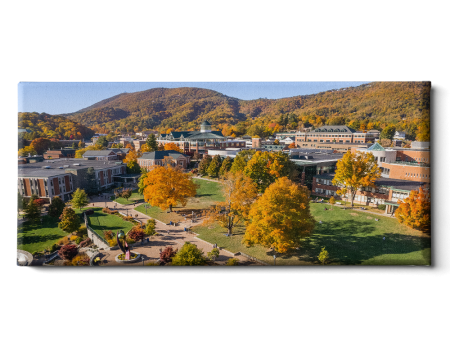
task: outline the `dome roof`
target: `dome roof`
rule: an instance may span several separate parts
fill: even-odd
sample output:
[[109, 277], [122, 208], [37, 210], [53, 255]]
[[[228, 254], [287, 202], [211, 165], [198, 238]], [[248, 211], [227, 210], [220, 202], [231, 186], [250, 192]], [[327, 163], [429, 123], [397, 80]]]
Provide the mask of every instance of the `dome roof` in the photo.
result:
[[201, 124], [201, 126], [211, 126], [211, 124], [206, 120], [204, 120]]

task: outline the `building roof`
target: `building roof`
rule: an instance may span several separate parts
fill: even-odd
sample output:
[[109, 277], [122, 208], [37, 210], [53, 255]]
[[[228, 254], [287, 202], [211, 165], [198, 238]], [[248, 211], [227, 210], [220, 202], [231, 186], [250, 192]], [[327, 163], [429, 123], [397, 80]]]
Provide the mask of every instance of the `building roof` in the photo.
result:
[[112, 151], [117, 154], [120, 153], [128, 154], [128, 153], [130, 150], [130, 148], [108, 148], [108, 150]]
[[185, 155], [179, 152], [171, 150], [166, 151], [166, 150], [162, 151], [146, 152], [138, 159], [143, 159], [160, 160], [164, 159], [164, 158], [169, 156], [175, 159], [179, 158], [180, 157], [186, 157]]
[[83, 155], [83, 157], [106, 156], [111, 155], [115, 155], [115, 152], [111, 150], [87, 150]]
[[54, 150], [49, 150], [44, 154], [60, 154], [65, 155], [69, 154], [73, 154], [77, 151], [74, 149], [52, 149]]
[[23, 128], [18, 128], [18, 133], [24, 132], [26, 133], [30, 133], [33, 132], [29, 129]]
[[367, 150], [374, 151], [385, 151], [385, 147], [384, 149], [378, 142], [375, 142], [372, 146], [367, 149]]
[[318, 133], [316, 132], [330, 132], [349, 133], [354, 133], [357, 131], [356, 130], [351, 128], [344, 125], [331, 125], [329, 126], [324, 126], [314, 129], [312, 132]]
[[[393, 190], [401, 190], [405, 191], [418, 190], [422, 186], [426, 185], [426, 182], [421, 182], [404, 180], [387, 178], [380, 178], [375, 181], [375, 185], [389, 188]], [[313, 176], [319, 178], [331, 180], [334, 178], [335, 174], [324, 174], [320, 175]]]
[[211, 124], [206, 120], [204, 120], [201, 124], [201, 126], [211, 126]]
[[[46, 160], [42, 162], [21, 164], [18, 165], [18, 177], [48, 177], [65, 174], [66, 170], [75, 171], [91, 167], [95, 170], [101, 170], [116, 167], [120, 165], [125, 165], [121, 162], [115, 161], [103, 161], [79, 159], [65, 158], [64, 159]], [[51, 167], [48, 169], [44, 169], [44, 167]], [[59, 169], [61, 167], [64, 169]]]

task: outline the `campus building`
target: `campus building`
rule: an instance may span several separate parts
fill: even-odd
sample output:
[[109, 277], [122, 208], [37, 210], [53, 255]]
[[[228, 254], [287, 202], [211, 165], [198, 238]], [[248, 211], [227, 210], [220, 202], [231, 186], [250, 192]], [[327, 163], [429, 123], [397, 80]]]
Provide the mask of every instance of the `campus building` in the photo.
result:
[[186, 131], [176, 132], [174, 131], [168, 134], [161, 134], [157, 139], [158, 145], [164, 145], [168, 143], [175, 143], [185, 154], [192, 153], [196, 151], [205, 155], [209, 149], [224, 149], [228, 147], [245, 147], [245, 140], [228, 140], [223, 136], [221, 131], [213, 131], [210, 123], [205, 120], [200, 126], [200, 131]]
[[44, 153], [44, 159], [50, 159], [69, 158], [75, 158], [75, 154], [76, 150], [74, 149], [64, 149], [62, 148], [58, 150], [50, 150], [50, 149]]
[[18, 177], [18, 190], [21, 195], [25, 197], [29, 197], [33, 194], [48, 201], [56, 196], [60, 197], [63, 201], [68, 201], [71, 197], [71, 195], [77, 188], [86, 189], [88, 183], [87, 178], [87, 174], [88, 168], [93, 168], [98, 186], [100, 190], [106, 189], [113, 186], [117, 179], [126, 174], [126, 165], [121, 162], [107, 161], [101, 161], [77, 159], [60, 159], [56, 160], [46, 160], [45, 162], [33, 163], [19, 164], [18, 168], [19, 172]]
[[107, 161], [116, 160], [118, 159], [116, 153], [113, 151], [108, 149], [106, 150], [90, 150], [85, 152], [82, 156], [84, 159], [91, 160], [100, 160]]
[[188, 156], [179, 152], [170, 150], [172, 151], [158, 151], [142, 153], [144, 154], [136, 160], [141, 168], [146, 168], [148, 171], [151, 167], [156, 165], [160, 166], [169, 164], [174, 167], [179, 167], [183, 169], [187, 169], [187, 167], [190, 162], [190, 156]]
[[[412, 190], [419, 190], [420, 187], [427, 189], [428, 187], [427, 183], [423, 182], [417, 182], [397, 179], [385, 178], [381, 177], [375, 181], [376, 188], [367, 187], [357, 191], [355, 196], [354, 203], [370, 206], [377, 206], [381, 204], [386, 204], [386, 214], [393, 214], [399, 205], [399, 203], [409, 196]], [[343, 199], [350, 202], [350, 195], [341, 196], [336, 193], [340, 188], [331, 184], [335, 174], [321, 174], [313, 177], [312, 194], [329, 198], [329, 197], [333, 196], [337, 199]]]

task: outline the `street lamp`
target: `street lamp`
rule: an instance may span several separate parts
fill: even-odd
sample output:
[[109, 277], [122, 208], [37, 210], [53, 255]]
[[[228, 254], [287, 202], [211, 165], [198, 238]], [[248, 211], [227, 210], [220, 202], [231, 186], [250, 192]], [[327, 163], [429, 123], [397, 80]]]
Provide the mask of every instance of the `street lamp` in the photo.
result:
[[276, 265], [276, 257], [277, 259], [276, 255], [273, 255], [274, 261], [274, 265]]

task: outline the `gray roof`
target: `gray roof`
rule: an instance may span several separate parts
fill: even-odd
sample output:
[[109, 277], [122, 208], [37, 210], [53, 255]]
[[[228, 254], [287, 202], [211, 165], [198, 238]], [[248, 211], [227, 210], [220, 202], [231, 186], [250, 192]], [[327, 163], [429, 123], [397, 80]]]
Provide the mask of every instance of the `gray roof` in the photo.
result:
[[123, 153], [127, 154], [129, 152], [130, 148], [108, 148], [109, 151], [112, 151], [117, 154], [118, 153]]
[[114, 154], [116, 153], [110, 150], [87, 150], [83, 155], [83, 157], [96, 156], [107, 156], [113, 153], [112, 155], [116, 155]]
[[204, 120], [201, 124], [201, 126], [211, 126], [211, 124], [206, 120]]
[[[18, 165], [18, 177], [49, 177], [64, 174], [67, 170], [74, 171], [87, 168], [92, 167], [96, 170], [108, 169], [109, 168], [116, 167], [120, 165], [125, 165], [121, 162], [117, 161], [103, 161], [79, 159], [65, 158], [64, 159], [46, 160], [42, 162], [22, 164]], [[48, 169], [43, 169], [47, 166], [51, 167]], [[59, 167], [63, 167], [63, 169], [59, 169]]]
[[349, 133], [354, 133], [357, 131], [356, 130], [351, 128], [344, 125], [331, 125], [327, 126], [323, 126], [319, 127], [312, 131], [313, 132], [317, 133], [318, 132], [330, 132]]
[[[375, 181], [375, 185], [378, 186], [386, 187], [390, 188], [394, 190], [406, 190], [404, 191], [418, 190], [422, 186], [427, 185], [427, 182], [421, 182], [404, 180], [387, 178], [380, 178]], [[319, 178], [331, 180], [334, 178], [335, 174], [324, 174], [320, 175], [313, 176]]]
[[168, 151], [161, 151], [147, 152], [143, 153], [143, 155], [138, 159], [142, 159], [161, 160], [168, 156], [170, 156], [175, 159], [179, 158], [180, 157], [186, 157], [185, 155], [176, 151], [170, 150]]
[[[183, 131], [179, 132], [171, 132], [170, 135], [176, 140], [183, 136], [184, 139], [188, 140], [209, 139], [225, 139], [225, 137], [223, 136], [221, 131], [202, 132], [200, 131]], [[169, 134], [161, 134], [160, 137], [163, 138], [167, 138], [165, 137]]]

